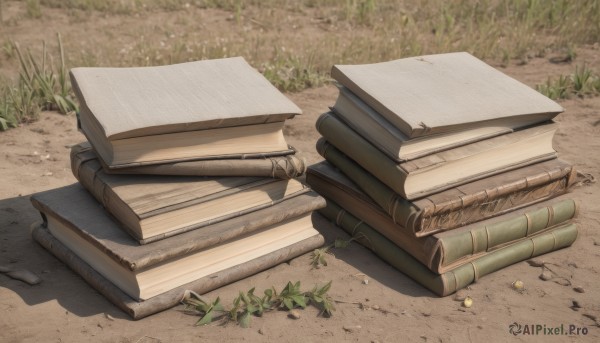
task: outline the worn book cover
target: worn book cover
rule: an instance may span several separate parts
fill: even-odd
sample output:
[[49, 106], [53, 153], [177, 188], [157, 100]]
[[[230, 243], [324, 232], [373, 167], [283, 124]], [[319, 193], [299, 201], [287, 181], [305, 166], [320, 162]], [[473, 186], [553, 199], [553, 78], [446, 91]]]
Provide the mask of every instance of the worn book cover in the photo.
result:
[[182, 176], [253, 176], [289, 179], [303, 175], [306, 169], [305, 161], [295, 155], [296, 150], [292, 148], [281, 155], [241, 155], [237, 158], [215, 159], [177, 162], [161, 164], [135, 166], [124, 168], [112, 169], [105, 165], [102, 159], [98, 158], [96, 153], [88, 142], [84, 142], [71, 147], [71, 160], [81, 164], [89, 160], [96, 159], [102, 164], [104, 173], [113, 174], [161, 175]]
[[[140, 245], [123, 231], [118, 226], [102, 209], [96, 201], [78, 184], [35, 194], [31, 199], [32, 203], [41, 213], [49, 233], [83, 261], [135, 301], [150, 300], [176, 288], [215, 273], [219, 273], [301, 242], [312, 241], [309, 250], [323, 243], [322, 237], [312, 227], [311, 212], [325, 205], [324, 200], [312, 192], [271, 207], [197, 230], [192, 231], [147, 245]], [[244, 275], [255, 274], [258, 270], [246, 271]]]
[[409, 253], [381, 234], [366, 223], [346, 212], [342, 216], [329, 206], [320, 212], [339, 226], [363, 245], [374, 252], [377, 256], [434, 293], [440, 296], [447, 296], [477, 281], [484, 276], [518, 262], [558, 250], [572, 245], [578, 234], [576, 224], [570, 223], [563, 224], [537, 235], [519, 241], [495, 250], [461, 265], [439, 274], [432, 271]]
[[501, 216], [464, 226], [425, 237], [416, 237], [412, 232], [393, 222], [391, 218], [364, 193], [325, 161], [309, 168], [307, 179], [312, 188], [327, 199], [329, 212], [336, 213], [337, 221], [343, 221], [345, 216], [349, 214], [363, 221], [411, 255], [420, 262], [436, 273], [443, 273], [487, 254], [499, 248], [542, 233], [573, 218], [576, 214], [577, 208], [575, 201], [566, 198], [548, 201], [529, 207], [507, 213]]
[[400, 163], [392, 160], [337, 118], [334, 114], [329, 112], [322, 115], [316, 123], [317, 129], [326, 140], [376, 177], [382, 182], [406, 199], [413, 200], [483, 178], [543, 161], [556, 158], [556, 153], [551, 143], [558, 125], [552, 121], [521, 130], [429, 155], [413, 160]]
[[466, 52], [451, 53], [413, 57], [380, 63], [357, 65], [334, 65], [330, 75], [342, 85], [346, 87], [410, 138], [482, 126], [502, 126], [510, 128], [522, 127], [549, 120], [564, 110], [561, 106], [530, 87], [508, 76]]
[[309, 188], [294, 179], [285, 180], [268, 177], [253, 177], [249, 176], [225, 177], [130, 175], [117, 175], [106, 173], [98, 159], [91, 156], [93, 152], [88, 151], [84, 154], [72, 154], [71, 165], [73, 174], [88, 191], [121, 223], [123, 228], [143, 244], [219, 222], [279, 203], [287, 199], [308, 192]]
[[81, 116], [89, 116], [108, 140], [226, 127], [259, 124], [285, 120], [301, 113], [301, 110], [241, 57], [198, 61], [162, 66], [118, 68], [92, 67], [73, 68], [70, 72], [71, 82], [81, 106]]
[[[350, 180], [352, 185], [363, 192], [387, 214], [393, 222], [405, 228], [416, 236], [425, 236], [434, 233], [455, 228], [531, 205], [566, 193], [575, 181], [577, 171], [570, 164], [559, 159], [553, 159], [478, 180], [418, 199], [411, 201], [403, 198], [337, 149], [324, 141], [319, 141], [318, 150], [329, 163], [337, 168]], [[313, 175], [337, 175], [340, 173], [330, 171], [326, 164], [317, 164], [310, 170]]]

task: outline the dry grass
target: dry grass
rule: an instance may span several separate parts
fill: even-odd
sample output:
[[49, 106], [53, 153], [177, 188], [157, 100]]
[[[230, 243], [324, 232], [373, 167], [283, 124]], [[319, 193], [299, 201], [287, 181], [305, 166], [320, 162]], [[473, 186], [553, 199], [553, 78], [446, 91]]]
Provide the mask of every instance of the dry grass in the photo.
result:
[[[264, 74], [270, 81], [283, 91], [296, 91], [326, 83], [332, 65], [383, 61], [417, 55], [457, 51], [467, 51], [480, 58], [505, 64], [527, 63], [529, 59], [555, 52], [574, 57], [578, 45], [600, 43], [600, 0], [586, 1], [551, 0], [446, 0], [414, 1], [373, 0], [248, 0], [152, 0], [28, 0], [21, 4], [24, 8], [19, 15], [8, 18], [3, 9], [9, 2], [0, 0], [0, 12], [4, 15], [3, 24], [14, 28], [36, 20], [47, 20], [48, 14], [66, 16], [71, 28], [90, 30], [90, 23], [99, 23], [94, 29], [95, 34], [82, 41], [70, 39], [67, 32], [63, 32], [67, 66], [133, 66], [156, 65], [241, 55]], [[4, 40], [4, 56], [0, 56], [0, 66], [18, 66]], [[127, 33], [113, 23], [127, 23]], [[227, 20], [212, 20], [213, 16]]]

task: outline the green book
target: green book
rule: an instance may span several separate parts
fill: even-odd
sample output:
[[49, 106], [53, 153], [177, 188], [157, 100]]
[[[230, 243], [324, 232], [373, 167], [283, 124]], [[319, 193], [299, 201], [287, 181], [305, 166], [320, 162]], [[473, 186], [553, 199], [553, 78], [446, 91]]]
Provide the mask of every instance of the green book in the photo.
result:
[[404, 250], [385, 237], [361, 220], [347, 213], [343, 216], [339, 216], [339, 212], [332, 206], [328, 206], [319, 212], [330, 219], [385, 261], [434, 293], [440, 296], [447, 296], [465, 287], [486, 275], [518, 262], [570, 246], [575, 241], [578, 232], [575, 224], [566, 224], [539, 235], [518, 242], [496, 250], [465, 264], [440, 274], [435, 273]]
[[347, 178], [326, 161], [309, 167], [307, 181], [313, 189], [328, 199], [329, 211], [336, 213], [337, 221], [344, 221], [345, 216], [350, 215], [361, 220], [434, 272], [439, 274], [468, 263], [501, 248], [549, 231], [553, 228], [570, 220], [576, 215], [577, 209], [575, 201], [568, 199], [544, 202], [535, 208], [529, 207], [508, 213], [501, 216], [425, 237], [416, 237], [408, 230], [392, 221], [389, 216]]

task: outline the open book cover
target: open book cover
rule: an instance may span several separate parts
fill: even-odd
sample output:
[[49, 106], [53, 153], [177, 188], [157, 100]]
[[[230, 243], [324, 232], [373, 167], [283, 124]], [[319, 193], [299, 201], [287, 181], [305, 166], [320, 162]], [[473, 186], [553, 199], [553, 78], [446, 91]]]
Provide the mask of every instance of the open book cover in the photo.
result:
[[315, 177], [327, 178], [342, 188], [358, 189], [365, 194], [396, 223], [418, 237], [458, 227], [495, 216], [545, 200], [555, 197], [567, 192], [576, 179], [576, 170], [570, 164], [559, 159], [553, 159], [481, 179], [412, 201], [403, 198], [337, 149], [322, 139], [318, 144], [318, 150], [327, 161], [341, 172], [334, 170], [328, 163], [322, 163], [311, 166], [309, 181]]
[[[198, 279], [236, 266], [303, 241], [321, 236], [312, 226], [311, 212], [324, 206], [324, 199], [313, 193], [306, 194], [269, 208], [198, 230], [192, 231], [147, 245], [140, 245], [123, 231], [119, 227], [84, 189], [77, 184], [36, 194], [31, 199], [32, 203], [41, 213], [50, 234], [135, 301], [146, 300]], [[320, 237], [318, 244], [323, 242]]]
[[106, 173], [97, 158], [90, 158], [93, 153], [89, 151], [85, 154], [72, 154], [71, 166], [74, 175], [80, 182], [122, 225], [128, 232], [143, 244], [184, 232], [226, 220], [279, 203], [287, 199], [310, 191], [310, 189], [295, 179], [284, 180], [267, 177], [252, 177], [248, 176], [228, 177], [174, 176], [134, 175], [115, 175]]
[[465, 287], [486, 275], [518, 262], [570, 246], [576, 240], [578, 233], [576, 224], [570, 223], [563, 224], [543, 233], [519, 241], [495, 250], [472, 260], [470, 262], [448, 270], [440, 274], [433, 272], [424, 264], [364, 222], [348, 213], [344, 213], [343, 220], [338, 220], [336, 211], [330, 211], [330, 206], [319, 212], [334, 222], [363, 245], [372, 251], [383, 260], [439, 296], [447, 296]]
[[357, 96], [410, 138], [483, 126], [502, 126], [510, 128], [522, 127], [549, 120], [564, 110], [561, 106], [528, 86], [506, 75], [466, 52], [451, 53], [405, 58], [381, 63], [358, 65], [334, 65], [331, 72], [332, 77]]
[[102, 164], [104, 172], [111, 174], [165, 175], [192, 176], [252, 176], [290, 179], [303, 175], [306, 169], [305, 161], [301, 158], [297, 157], [293, 148], [281, 155], [266, 155], [253, 156], [243, 155], [238, 158], [233, 158], [187, 161], [160, 164], [136, 166], [112, 169], [105, 165], [102, 159], [99, 159], [91, 146], [87, 141], [73, 146], [71, 150], [71, 160], [83, 163], [89, 160], [96, 159]]
[[316, 128], [326, 140], [376, 177], [382, 182], [406, 199], [413, 200], [483, 178], [543, 161], [556, 158], [556, 152], [553, 147], [552, 142], [557, 126], [554, 122], [543, 123], [532, 127], [429, 155], [410, 161], [399, 163], [391, 159], [337, 118], [332, 112], [321, 115], [316, 124]]
[[228, 58], [190, 62], [164, 66], [117, 68], [91, 67], [72, 68], [70, 74], [73, 88], [81, 104], [81, 116], [96, 121], [105, 138], [112, 140], [144, 136], [236, 126], [252, 125], [285, 120], [301, 113], [301, 110], [241, 57]]
[[328, 203], [324, 211], [334, 213], [329, 216], [336, 217], [338, 222], [342, 222], [347, 214], [360, 219], [436, 273], [443, 273], [489, 253], [499, 248], [542, 233], [575, 217], [577, 210], [576, 203], [571, 199], [562, 199], [543, 202], [537, 205], [510, 212], [500, 216], [425, 237], [417, 237], [411, 232], [393, 222], [391, 218], [365, 194], [342, 175], [324, 162], [310, 167], [307, 179], [313, 189], [326, 198]]

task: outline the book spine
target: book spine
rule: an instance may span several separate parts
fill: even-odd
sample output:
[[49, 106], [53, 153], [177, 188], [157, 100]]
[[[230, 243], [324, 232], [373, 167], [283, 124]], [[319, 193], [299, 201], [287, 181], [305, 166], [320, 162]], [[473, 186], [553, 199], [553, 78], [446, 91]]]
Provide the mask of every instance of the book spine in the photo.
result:
[[[556, 228], [548, 232], [497, 250], [474, 260], [469, 263], [448, 271], [442, 274], [436, 274], [409, 254], [362, 221], [347, 214], [344, 221], [338, 223], [339, 226], [354, 237], [360, 243], [372, 251], [382, 259], [439, 296], [447, 296], [463, 288], [476, 281], [481, 277], [518, 262], [553, 251], [569, 246], [574, 242], [577, 236], [577, 229], [574, 224], [570, 224]], [[330, 212], [326, 209], [319, 212], [329, 219], [337, 223], [335, 213]]]
[[424, 207], [419, 218], [418, 230], [414, 232], [420, 237], [444, 230], [451, 229], [488, 218], [496, 216], [546, 200], [567, 192], [576, 177], [576, 170], [570, 166], [559, 167], [536, 175], [528, 176], [507, 184], [502, 184], [475, 192], [458, 196], [443, 202], [437, 203], [433, 206]]
[[342, 171], [347, 176], [364, 192], [384, 211], [390, 216], [393, 222], [407, 229], [415, 232], [420, 230], [419, 226], [421, 222], [417, 219], [421, 217], [421, 210], [411, 202], [401, 197], [377, 178], [353, 161], [328, 142], [322, 138], [317, 141], [317, 151], [329, 162]]
[[[401, 166], [397, 164], [355, 132], [348, 127], [339, 120], [331, 113], [325, 113], [317, 120], [316, 127], [319, 133], [330, 143], [357, 163], [382, 182], [390, 187], [391, 189], [405, 198], [407, 198], [404, 188], [404, 184], [406, 179], [406, 173]], [[352, 145], [347, 143], [352, 141]]]
[[110, 212], [110, 197], [107, 192], [108, 185], [101, 178], [96, 176], [103, 169], [92, 149], [88, 148], [83, 145], [77, 145], [72, 147], [70, 157], [71, 169], [75, 177], [86, 190], [104, 207]]
[[549, 206], [537, 209], [509, 219], [484, 226], [478, 226], [468, 231], [452, 234], [455, 231], [450, 231], [448, 236], [441, 237], [438, 241], [437, 248], [430, 267], [435, 271], [442, 271], [458, 264], [466, 263], [479, 255], [485, 254], [527, 237], [532, 237], [549, 228], [570, 220], [576, 215], [577, 209], [576, 201], [570, 199], [566, 199]]

